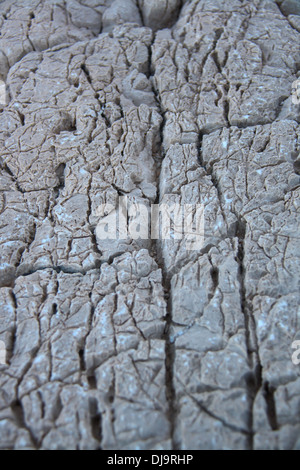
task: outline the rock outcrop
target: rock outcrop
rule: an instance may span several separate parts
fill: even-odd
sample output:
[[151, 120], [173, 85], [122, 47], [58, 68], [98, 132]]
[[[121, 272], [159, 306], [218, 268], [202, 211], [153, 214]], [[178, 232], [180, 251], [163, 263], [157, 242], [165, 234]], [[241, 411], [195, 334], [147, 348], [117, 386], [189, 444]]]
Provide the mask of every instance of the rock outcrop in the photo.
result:
[[[32, 0], [6, 0], [0, 3], [0, 78], [5, 84], [5, 98], [0, 106], [0, 342], [6, 349], [0, 368], [0, 447], [4, 449], [137, 449], [300, 449], [300, 365], [292, 361], [294, 341], [300, 340], [300, 249], [299, 240], [300, 212], [300, 104], [293, 94], [293, 84], [299, 80], [300, 9], [297, 0], [121, 0]], [[174, 232], [170, 240], [130, 237], [103, 240], [99, 228], [114, 207], [120, 210], [120, 197], [127, 200], [129, 224], [137, 213], [133, 207], [163, 203], [203, 207], [204, 227], [203, 244], [192, 251]]]

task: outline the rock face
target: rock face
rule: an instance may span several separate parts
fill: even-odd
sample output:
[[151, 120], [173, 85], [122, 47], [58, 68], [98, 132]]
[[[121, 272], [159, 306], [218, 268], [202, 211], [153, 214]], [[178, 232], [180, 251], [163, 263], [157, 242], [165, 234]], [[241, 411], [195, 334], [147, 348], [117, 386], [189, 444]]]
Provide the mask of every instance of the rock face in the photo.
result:
[[[0, 3], [0, 79], [5, 83], [6, 97], [0, 105], [0, 316], [0, 449], [300, 449], [300, 365], [292, 361], [294, 341], [300, 340], [300, 249], [299, 238], [300, 214], [300, 104], [291, 93], [299, 75], [300, 9], [297, 0], [168, 0], [87, 0], [45, 1], [6, 0]], [[137, 203], [149, 208], [157, 203], [200, 205], [204, 208], [204, 236], [202, 246], [188, 251], [183, 239], [157, 240], [130, 236], [103, 240], [99, 227], [120, 203], [120, 196], [128, 198], [130, 223]]]

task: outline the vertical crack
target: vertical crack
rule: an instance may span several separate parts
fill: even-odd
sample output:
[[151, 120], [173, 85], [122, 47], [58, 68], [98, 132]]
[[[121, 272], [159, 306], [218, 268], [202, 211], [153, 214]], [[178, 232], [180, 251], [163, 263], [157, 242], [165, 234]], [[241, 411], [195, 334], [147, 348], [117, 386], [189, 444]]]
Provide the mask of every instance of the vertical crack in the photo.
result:
[[141, 20], [142, 25], [145, 26], [144, 15], [143, 10], [140, 4], [140, 0], [136, 0], [136, 5], [138, 9]]
[[[165, 381], [166, 397], [168, 406], [167, 415], [170, 427], [170, 434], [172, 446], [172, 450], [180, 449], [180, 445], [176, 438], [176, 423], [178, 412], [176, 401], [177, 401], [174, 380], [175, 346], [175, 344], [171, 336], [171, 330], [173, 318], [172, 311], [172, 298], [170, 278], [166, 272], [162, 256], [158, 252], [159, 250], [158, 241], [153, 240], [152, 245], [152, 254], [157, 264], [161, 268], [162, 274], [162, 284], [164, 291], [164, 295], [166, 306], [166, 325], [164, 337], [165, 343]], [[165, 119], [158, 90], [155, 88], [154, 81], [152, 78], [154, 74], [154, 67], [152, 57], [152, 43], [149, 50], [149, 77], [152, 82], [152, 88], [157, 104], [159, 112], [162, 117], [162, 122], [160, 128], [160, 160], [156, 162], [157, 168], [157, 177], [158, 183], [157, 196], [155, 204], [159, 204], [160, 200], [160, 186], [159, 182], [161, 167], [161, 163], [165, 156], [164, 147], [163, 148]]]
[[[168, 406], [167, 415], [170, 427], [170, 434], [172, 446], [172, 450], [180, 449], [180, 446], [175, 437], [177, 413], [178, 414], [176, 402], [176, 392], [174, 382], [175, 345], [171, 337], [172, 315], [172, 307], [171, 284], [169, 277], [165, 271], [165, 268], [162, 256], [158, 252], [158, 241], [154, 240], [152, 242], [152, 255], [156, 261], [157, 265], [161, 268], [162, 274], [162, 284], [164, 291], [164, 295], [166, 306], [166, 325], [164, 338], [165, 342], [165, 382], [166, 398]], [[164, 159], [165, 155], [163, 144], [164, 138], [163, 134], [165, 123], [165, 118], [158, 90], [155, 88], [154, 81], [152, 78], [154, 74], [154, 66], [152, 56], [152, 43], [149, 48], [149, 68], [148, 77], [152, 83], [152, 90], [154, 94], [159, 112], [162, 117], [162, 122], [160, 128], [160, 160], [156, 161], [157, 169], [157, 179], [158, 183], [157, 196], [155, 204], [159, 204], [160, 198], [160, 186], [159, 182], [161, 167], [161, 161]]]
[[[253, 313], [253, 306], [251, 301], [247, 297], [247, 292], [245, 278], [246, 274], [245, 261], [245, 253], [246, 223], [243, 219], [240, 218], [237, 225], [236, 235], [238, 239], [238, 246], [237, 261], [239, 265], [240, 293], [241, 305], [241, 310], [244, 316], [245, 321], [246, 339], [246, 343], [249, 365], [252, 370], [246, 378], [247, 392], [248, 396], [249, 414], [248, 422], [249, 430], [248, 446], [250, 450], [254, 449], [254, 432], [253, 412], [255, 400], [258, 393], [262, 387], [262, 366], [259, 353], [258, 341], [256, 333], [256, 328], [255, 319]], [[270, 394], [264, 394], [267, 408], [267, 414], [272, 405], [272, 401], [270, 399]]]
[[78, 353], [80, 365], [80, 371], [82, 372], [86, 371], [86, 366], [84, 356], [84, 349], [80, 349]]
[[10, 343], [7, 348], [7, 352], [6, 359], [8, 364], [10, 365], [12, 361], [12, 359], [14, 355], [15, 348], [17, 336], [17, 307], [18, 309], [17, 299], [15, 294], [13, 290], [11, 290], [10, 295], [12, 301], [15, 314], [14, 315], [14, 323], [11, 332]]
[[151, 254], [162, 272], [162, 285], [164, 292], [164, 298], [166, 306], [166, 314], [165, 321], [166, 323], [164, 336], [165, 344], [165, 381], [166, 397], [168, 406], [167, 415], [170, 427], [170, 433], [172, 446], [172, 450], [180, 450], [180, 444], [176, 439], [176, 422], [178, 414], [176, 392], [174, 382], [175, 347], [175, 343], [171, 335], [171, 330], [173, 322], [172, 307], [172, 301], [171, 282], [169, 276], [165, 271], [164, 262], [161, 263], [162, 257], [158, 252], [158, 242], [154, 240], [152, 246]]
[[81, 371], [86, 373], [87, 379], [90, 389], [97, 389], [97, 383], [96, 378], [94, 372], [94, 370], [88, 370], [86, 366], [85, 356], [85, 352], [87, 340], [89, 335], [92, 330], [94, 317], [95, 313], [95, 306], [92, 299], [92, 294], [93, 288], [92, 290], [89, 297], [90, 297], [90, 313], [88, 327], [88, 331], [83, 341], [83, 346], [79, 352], [80, 363], [80, 367]]
[[92, 82], [89, 70], [88, 69], [85, 64], [82, 64], [81, 67], [81, 69], [84, 73], [87, 79], [88, 83], [92, 85]]
[[18, 399], [11, 404], [11, 409], [14, 416], [16, 422], [19, 427], [28, 431], [30, 438], [35, 449], [36, 450], [40, 448], [40, 444], [29, 427], [26, 424], [23, 406], [21, 401]]
[[172, 446], [172, 450], [176, 450], [180, 448], [179, 444], [176, 440], [175, 434], [176, 428], [176, 422], [178, 413], [176, 403], [176, 393], [174, 381], [175, 348], [175, 342], [171, 340], [170, 332], [172, 324], [172, 300], [171, 287], [168, 282], [165, 286], [165, 299], [167, 303], [166, 328], [165, 349], [165, 359], [166, 377], [165, 381], [166, 387], [166, 395], [169, 406], [168, 411], [168, 417], [170, 425], [170, 430]]
[[274, 395], [276, 390], [274, 387], [270, 386], [269, 382], [267, 380], [264, 384], [263, 395], [266, 403], [267, 415], [268, 421], [271, 428], [274, 431], [278, 430], [279, 428], [277, 420], [277, 415], [275, 399]]
[[88, 384], [90, 389], [92, 390], [96, 390], [97, 388], [97, 382], [96, 377], [94, 371], [92, 373], [91, 371], [87, 377]]
[[90, 422], [92, 435], [94, 438], [99, 444], [99, 446], [97, 450], [102, 450], [101, 444], [102, 440], [102, 417], [100, 412], [99, 412], [97, 399], [93, 397], [89, 399], [89, 404]]
[[65, 163], [61, 163], [57, 168], [55, 172], [58, 180], [58, 185], [55, 189], [59, 190], [57, 191], [59, 192], [64, 188], [65, 184], [65, 173], [66, 165]]

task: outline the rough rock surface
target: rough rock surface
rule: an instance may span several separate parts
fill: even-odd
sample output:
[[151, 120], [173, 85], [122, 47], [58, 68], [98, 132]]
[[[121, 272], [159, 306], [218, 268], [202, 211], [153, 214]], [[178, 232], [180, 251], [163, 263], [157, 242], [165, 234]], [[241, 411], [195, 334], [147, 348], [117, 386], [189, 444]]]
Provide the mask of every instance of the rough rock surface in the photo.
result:
[[[292, 341], [300, 340], [299, 239], [300, 213], [300, 105], [292, 101], [292, 84], [299, 78], [300, 4], [295, 0], [80, 0], [32, 0], [7, 0], [0, 2], [0, 78], [6, 83], [6, 104], [0, 105], [0, 340], [6, 345], [6, 364], [0, 365], [0, 449], [300, 449], [300, 366], [292, 363]], [[129, 204], [166, 202], [204, 205], [205, 241], [199, 250], [188, 251], [182, 240], [102, 240], [96, 229], [107, 214], [98, 208], [118, 204], [118, 196], [127, 196]]]

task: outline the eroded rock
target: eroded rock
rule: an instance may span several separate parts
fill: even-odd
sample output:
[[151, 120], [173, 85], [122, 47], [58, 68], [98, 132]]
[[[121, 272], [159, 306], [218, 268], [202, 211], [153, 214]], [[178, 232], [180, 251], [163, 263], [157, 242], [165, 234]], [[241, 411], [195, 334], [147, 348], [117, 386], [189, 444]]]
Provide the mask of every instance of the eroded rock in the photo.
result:
[[[30, 2], [7, 0], [1, 3], [0, 78], [6, 81], [6, 99], [0, 104], [0, 340], [5, 344], [5, 364], [0, 364], [0, 447], [4, 449], [299, 449], [299, 365], [292, 362], [292, 342], [299, 339], [299, 107], [292, 92], [299, 75], [299, 20], [298, 1], [237, 1], [214, 0], [170, 1], [99, 1]], [[188, 250], [187, 238], [178, 237], [184, 226], [172, 226], [170, 239], [127, 237], [103, 238], [109, 215], [124, 213], [124, 199], [131, 208], [125, 218], [131, 225], [141, 204], [149, 214], [152, 204], [165, 204], [171, 220], [176, 221], [175, 205], [189, 205], [193, 218], [202, 207], [204, 226], [200, 245]]]

